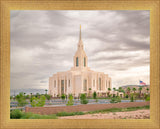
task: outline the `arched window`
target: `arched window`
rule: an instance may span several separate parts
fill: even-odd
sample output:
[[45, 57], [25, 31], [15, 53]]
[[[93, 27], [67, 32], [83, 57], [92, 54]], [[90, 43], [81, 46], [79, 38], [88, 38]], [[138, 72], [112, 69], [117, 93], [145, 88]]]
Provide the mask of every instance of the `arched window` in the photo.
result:
[[54, 80], [54, 88], [56, 88], [56, 80]]
[[70, 87], [70, 79], [68, 82], [68, 86]]
[[84, 56], [84, 68], [86, 65], [86, 58]]
[[76, 57], [76, 66], [80, 65], [78, 64], [79, 62], [78, 61], [78, 57]]

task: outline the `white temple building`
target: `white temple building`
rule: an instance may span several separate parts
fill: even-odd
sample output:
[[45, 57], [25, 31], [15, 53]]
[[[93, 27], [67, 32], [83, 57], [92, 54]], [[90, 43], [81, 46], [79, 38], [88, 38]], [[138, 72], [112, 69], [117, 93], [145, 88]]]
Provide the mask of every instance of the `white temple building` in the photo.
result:
[[73, 66], [70, 70], [62, 72], [58, 72], [51, 77], [49, 79], [49, 94], [53, 96], [54, 97], [60, 96], [63, 94], [69, 95], [70, 94], [75, 95], [73, 96], [77, 97], [82, 93], [86, 93], [87, 95], [94, 92], [95, 90], [98, 95], [106, 95], [108, 88], [112, 89], [112, 86], [111, 79], [108, 75], [103, 72], [98, 72], [91, 70], [88, 66], [88, 58], [84, 50], [83, 41], [82, 43], [81, 34], [81, 25], [80, 28], [80, 34], [79, 41], [77, 47], [78, 47], [76, 52], [73, 58]]

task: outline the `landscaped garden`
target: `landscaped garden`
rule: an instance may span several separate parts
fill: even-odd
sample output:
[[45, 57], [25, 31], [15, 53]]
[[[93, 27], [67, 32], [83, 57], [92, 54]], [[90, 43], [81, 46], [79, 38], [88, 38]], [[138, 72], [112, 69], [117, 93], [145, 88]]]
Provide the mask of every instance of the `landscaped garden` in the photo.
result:
[[[60, 112], [56, 114], [48, 115], [42, 115], [30, 113], [24, 113], [25, 107], [47, 107], [66, 106], [70, 106], [94, 104], [103, 104], [120, 103], [139, 102], [151, 101], [150, 100], [150, 94], [147, 92], [142, 94], [141, 91], [141, 89], [138, 90], [141, 92], [137, 93], [135, 91], [136, 91], [134, 88], [132, 89], [134, 92], [131, 93], [131, 88], [127, 88], [127, 92], [125, 93], [124, 91], [124, 95], [123, 97], [113, 94], [115, 95], [112, 95], [108, 93], [108, 95], [104, 97], [99, 95], [99, 97], [96, 92], [93, 92], [92, 95], [88, 96], [86, 94], [82, 94], [77, 98], [76, 98], [71, 94], [67, 95], [63, 94], [59, 97], [54, 98], [46, 93], [45, 94], [41, 94], [37, 93], [35, 95], [31, 93], [29, 94], [31, 95], [25, 95], [27, 94], [22, 92], [20, 93], [14, 97], [12, 96], [10, 97], [11, 101], [10, 103], [11, 111], [11, 119], [55, 119], [59, 117], [60, 116], [67, 116], [80, 115], [84, 115], [93, 113], [97, 113], [114, 112], [114, 111], [119, 112], [133, 110], [145, 109], [149, 109], [149, 106], [144, 107], [140, 107], [122, 108], [116, 108], [112, 109], [100, 110], [84, 112]], [[120, 88], [118, 89], [122, 91], [122, 89]], [[113, 89], [114, 91], [116, 90], [114, 89]]]

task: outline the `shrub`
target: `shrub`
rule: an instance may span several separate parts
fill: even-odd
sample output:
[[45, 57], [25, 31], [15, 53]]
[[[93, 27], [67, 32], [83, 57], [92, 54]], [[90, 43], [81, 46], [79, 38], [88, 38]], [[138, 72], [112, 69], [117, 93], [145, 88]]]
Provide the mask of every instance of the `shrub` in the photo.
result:
[[110, 102], [111, 103], [116, 103], [121, 102], [121, 98], [118, 96], [113, 98], [112, 98]]
[[14, 109], [16, 110], [12, 110], [10, 113], [10, 118], [13, 119], [20, 119], [23, 115], [23, 113], [18, 109]]
[[67, 104], [65, 105], [70, 106], [74, 104], [72, 103], [74, 103], [72, 94], [69, 94], [69, 100]]
[[88, 100], [86, 98], [86, 94], [81, 94], [80, 98], [81, 102], [80, 100], [81, 104], [87, 104], [88, 102]]
[[26, 95], [25, 98], [28, 99], [30, 98], [29, 95]]
[[112, 95], [110, 94], [108, 95], [109, 99]]
[[64, 94], [62, 94], [61, 99], [64, 101], [66, 97]]
[[80, 112], [60, 112], [55, 115], [57, 116], [69, 116], [80, 115], [84, 115], [86, 113]]
[[57, 117], [55, 114], [51, 115], [44, 115], [34, 114], [30, 112], [26, 113], [20, 118], [23, 119], [56, 119]]
[[31, 106], [34, 107], [43, 107], [45, 105], [45, 101], [46, 99], [44, 95], [43, 94], [40, 98], [32, 97]]
[[128, 94], [124, 97], [128, 98]]
[[144, 100], [146, 101], [150, 101], [150, 96], [146, 96], [148, 97]]

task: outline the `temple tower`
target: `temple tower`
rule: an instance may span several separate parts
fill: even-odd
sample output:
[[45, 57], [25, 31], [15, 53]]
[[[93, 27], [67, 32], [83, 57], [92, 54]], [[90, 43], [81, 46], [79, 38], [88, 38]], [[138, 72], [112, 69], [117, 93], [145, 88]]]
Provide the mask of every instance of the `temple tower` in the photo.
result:
[[81, 69], [89, 67], [88, 66], [88, 59], [84, 50], [84, 49], [81, 33], [81, 24], [80, 26], [80, 32], [78, 46], [76, 47], [78, 47], [74, 57], [74, 68], [77, 69]]

